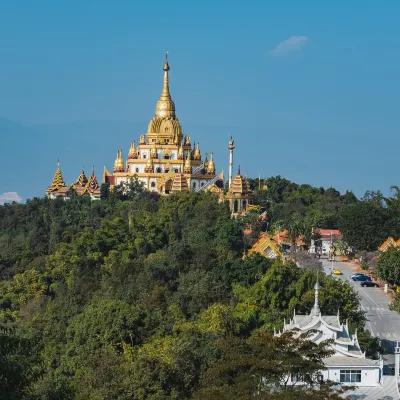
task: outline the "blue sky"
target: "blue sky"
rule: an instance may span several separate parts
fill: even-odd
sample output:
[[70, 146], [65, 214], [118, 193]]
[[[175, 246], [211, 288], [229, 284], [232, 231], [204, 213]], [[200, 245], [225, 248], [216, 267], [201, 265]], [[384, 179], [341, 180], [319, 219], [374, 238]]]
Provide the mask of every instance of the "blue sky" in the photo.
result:
[[[130, 140], [136, 139], [145, 131], [161, 89], [164, 52], [168, 48], [171, 68], [171, 92], [185, 132], [187, 127], [197, 126], [195, 139], [218, 155], [216, 168], [227, 169], [226, 145], [230, 132], [234, 134], [237, 146], [236, 159], [248, 176], [282, 175], [297, 182], [329, 187], [334, 186], [341, 190], [352, 189], [359, 195], [369, 188], [387, 191], [390, 185], [399, 184], [398, 164], [399, 90], [400, 54], [398, 50], [400, 3], [396, 1], [277, 1], [139, 1], [20, 1], [0, 3], [0, 45], [2, 56], [0, 67], [0, 118], [27, 125], [60, 124], [78, 121], [127, 121], [143, 126], [142, 131], [132, 132]], [[111, 132], [107, 144], [108, 160], [97, 160], [95, 154], [86, 153], [86, 165], [112, 165], [116, 148], [122, 147], [127, 151], [128, 139]], [[38, 161], [49, 163], [49, 176], [35, 176], [33, 167], [31, 180], [37, 180], [37, 190], [25, 190], [23, 197], [41, 194], [51, 178], [56, 160]], [[0, 191], [24, 191], [22, 182], [0, 181]], [[17, 152], [15, 138], [0, 132], [1, 145]], [[58, 158], [57, 146], [66, 140], [54, 134], [54, 158]], [[77, 165], [64, 166], [79, 171], [83, 160], [77, 160]], [[92, 131], [92, 141], [100, 140]], [[23, 162], [15, 168], [25, 168]]]

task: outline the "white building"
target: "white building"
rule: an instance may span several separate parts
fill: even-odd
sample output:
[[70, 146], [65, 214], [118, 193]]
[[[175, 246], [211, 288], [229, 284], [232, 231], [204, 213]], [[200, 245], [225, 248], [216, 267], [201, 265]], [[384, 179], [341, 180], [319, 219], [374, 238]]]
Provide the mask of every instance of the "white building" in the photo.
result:
[[[335, 353], [324, 361], [326, 368], [321, 374], [324, 380], [328, 380], [344, 384], [350, 384], [358, 387], [369, 386], [380, 386], [382, 382], [383, 361], [366, 358], [365, 352], [361, 352], [357, 337], [357, 332], [353, 336], [349, 333], [347, 321], [346, 324], [340, 322], [339, 314], [336, 316], [322, 316], [318, 302], [319, 286], [318, 281], [315, 286], [315, 303], [310, 315], [294, 315], [290, 322], [284, 324], [283, 332], [298, 328], [301, 334], [311, 330], [317, 331], [311, 336], [310, 340], [317, 343], [330, 339], [334, 341], [331, 347]], [[291, 377], [293, 382], [297, 377]], [[275, 334], [280, 336], [281, 332]]]
[[342, 235], [340, 231], [336, 229], [322, 229], [318, 228], [313, 230], [313, 234], [319, 239], [311, 239], [311, 244], [309, 250], [310, 253], [314, 253], [322, 255], [327, 255], [333, 251], [333, 247], [335, 243], [342, 241]]

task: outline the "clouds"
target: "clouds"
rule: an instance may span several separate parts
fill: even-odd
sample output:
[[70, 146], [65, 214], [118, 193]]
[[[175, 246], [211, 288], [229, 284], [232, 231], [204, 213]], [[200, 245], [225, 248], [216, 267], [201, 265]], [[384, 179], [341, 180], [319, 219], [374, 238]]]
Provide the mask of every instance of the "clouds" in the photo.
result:
[[278, 44], [274, 49], [269, 52], [270, 55], [275, 56], [281, 56], [297, 52], [300, 52], [306, 45], [308, 41], [308, 37], [306, 36], [291, 36], [286, 40]]
[[6, 192], [2, 194], [0, 194], [0, 205], [2, 205], [6, 203], [19, 202], [23, 201], [22, 200], [22, 197], [17, 194], [19, 193], [15, 192]]

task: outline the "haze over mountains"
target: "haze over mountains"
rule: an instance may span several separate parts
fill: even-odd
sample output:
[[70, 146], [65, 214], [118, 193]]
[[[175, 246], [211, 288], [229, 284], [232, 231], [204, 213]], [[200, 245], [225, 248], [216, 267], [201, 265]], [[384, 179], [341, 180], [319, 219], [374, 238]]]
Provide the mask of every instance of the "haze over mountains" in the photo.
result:
[[[227, 143], [231, 134], [235, 140], [235, 171], [240, 163], [242, 172], [251, 177], [280, 175], [296, 182], [328, 187], [332, 186], [341, 191], [352, 190], [360, 197], [367, 190], [381, 190], [387, 194], [391, 185], [400, 184], [400, 177], [397, 170], [393, 168], [393, 160], [398, 159], [399, 137], [389, 132], [382, 132], [374, 138], [352, 135], [350, 126], [344, 129], [334, 126], [325, 132], [304, 132], [304, 128], [300, 126], [298, 130], [288, 129], [282, 120], [282, 129], [273, 131], [267, 124], [260, 128], [225, 126], [208, 126], [183, 122], [183, 131], [191, 137], [192, 141], [199, 141], [203, 157], [206, 152], [213, 151], [218, 173], [223, 169], [226, 177], [228, 169], [228, 158]], [[100, 181], [105, 165], [111, 172], [117, 149], [123, 148], [125, 160], [131, 139], [138, 141], [140, 135], [146, 132], [148, 122], [144, 117], [143, 122], [119, 121], [79, 121], [57, 124], [35, 125], [25, 125], [5, 119], [0, 119], [0, 137], [7, 137], [7, 146], [0, 146], [0, 156], [2, 171], [0, 178], [0, 194], [6, 192], [16, 192], [25, 199], [37, 196], [43, 197], [46, 187], [50, 184], [59, 158], [65, 182], [69, 185], [76, 180], [82, 167], [89, 174], [93, 165]], [[376, 162], [376, 153], [386, 154], [385, 161]], [[260, 137], [260, 130], [264, 130], [262, 142], [256, 137]], [[322, 136], [324, 145], [320, 145]]]

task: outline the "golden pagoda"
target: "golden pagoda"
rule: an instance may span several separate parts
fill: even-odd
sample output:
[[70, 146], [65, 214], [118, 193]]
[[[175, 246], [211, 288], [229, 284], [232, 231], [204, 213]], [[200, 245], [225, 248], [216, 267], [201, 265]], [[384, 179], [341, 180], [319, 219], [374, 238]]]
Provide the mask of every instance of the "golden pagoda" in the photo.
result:
[[[131, 141], [125, 163], [122, 149], [118, 149], [111, 173], [104, 167], [102, 183], [106, 184], [110, 190], [114, 187], [126, 182], [132, 178], [137, 178], [147, 190], [165, 195], [174, 192], [181, 192], [209, 190], [214, 194], [219, 196], [223, 195], [223, 174], [217, 175], [212, 152], [210, 159], [202, 160], [199, 143], [193, 143], [193, 149], [189, 135], [184, 136], [180, 122], [176, 115], [175, 104], [172, 99], [169, 87], [169, 66], [167, 54], [163, 68], [164, 74], [162, 90], [160, 97], [156, 104], [155, 113], [148, 125], [146, 133], [139, 136], [138, 146], [135, 141]], [[51, 184], [46, 190], [46, 195], [50, 198], [62, 197], [68, 199], [75, 195], [80, 196], [88, 195], [93, 199], [100, 199], [100, 188], [93, 169], [91, 177], [87, 178], [83, 169], [75, 182], [68, 186], [63, 179], [59, 163]]]
[[239, 166], [237, 175], [233, 178], [229, 189], [227, 195], [226, 193], [225, 199], [229, 201], [230, 208], [234, 216], [235, 215], [242, 214], [246, 212], [249, 204], [251, 204], [253, 199], [253, 194], [250, 188], [250, 186], [246, 178], [241, 175]]
[[58, 160], [58, 165], [51, 184], [46, 190], [46, 193], [48, 197], [57, 197], [58, 194], [60, 190], [64, 191], [69, 188], [65, 186], [65, 184], [60, 167], [60, 163]]
[[[168, 194], [172, 191], [196, 191], [205, 189], [215, 183], [216, 173], [214, 161], [211, 157], [207, 167], [202, 160], [199, 144], [192, 146], [190, 137], [183, 134], [181, 123], [176, 115], [175, 104], [171, 97], [169, 85], [169, 73], [170, 69], [167, 54], [163, 68], [164, 74], [162, 91], [159, 99], [156, 104], [155, 113], [148, 126], [147, 133], [140, 135], [139, 146], [132, 142], [128, 153], [126, 167], [123, 159], [122, 150], [118, 150], [112, 174], [107, 171], [103, 176], [103, 182], [109, 184], [111, 188], [134, 177], [144, 184], [147, 190], [157, 192], [161, 194]], [[187, 183], [175, 185], [179, 180]]]
[[47, 196], [52, 199], [59, 197], [66, 199], [70, 199], [73, 195], [79, 196], [83, 196], [85, 195], [90, 196], [91, 199], [95, 200], [100, 199], [100, 188], [93, 167], [92, 173], [88, 180], [86, 176], [83, 167], [80, 174], [76, 181], [71, 185], [67, 186], [64, 182], [61, 171], [60, 167], [60, 163], [58, 161], [58, 166], [56, 171], [51, 185], [47, 188], [46, 193]]

